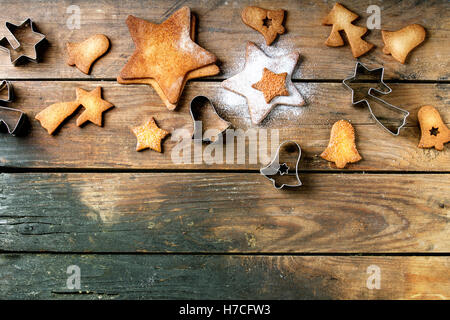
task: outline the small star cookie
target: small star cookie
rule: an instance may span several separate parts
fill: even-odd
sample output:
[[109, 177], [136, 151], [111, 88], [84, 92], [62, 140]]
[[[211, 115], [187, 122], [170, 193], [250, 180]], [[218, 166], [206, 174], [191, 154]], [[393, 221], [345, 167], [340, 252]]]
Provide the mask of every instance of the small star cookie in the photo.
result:
[[268, 69], [264, 67], [262, 79], [256, 83], [252, 85], [253, 88], [263, 92], [266, 103], [268, 103], [277, 96], [287, 96], [290, 94], [286, 88], [285, 80], [286, 81], [287, 72], [282, 73], [278, 74], [274, 73]]
[[161, 142], [169, 133], [168, 131], [161, 129], [157, 126], [153, 117], [152, 116], [147, 123], [142, 126], [136, 127], [132, 129], [133, 132], [137, 138], [137, 142], [136, 151], [140, 151], [149, 148], [154, 150], [158, 152], [162, 152], [161, 149]]

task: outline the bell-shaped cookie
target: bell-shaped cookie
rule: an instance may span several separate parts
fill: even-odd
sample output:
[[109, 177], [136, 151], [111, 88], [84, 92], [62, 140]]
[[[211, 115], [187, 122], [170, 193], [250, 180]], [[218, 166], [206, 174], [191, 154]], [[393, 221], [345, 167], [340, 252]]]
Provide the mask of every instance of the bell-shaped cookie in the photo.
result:
[[418, 113], [418, 119], [420, 124], [421, 132], [421, 138], [418, 147], [421, 148], [430, 148], [434, 147], [435, 149], [440, 151], [444, 149], [444, 144], [450, 141], [450, 131], [444, 123], [438, 111], [431, 105], [421, 107]]
[[89, 74], [91, 66], [94, 62], [96, 60], [104, 54], [105, 54], [108, 49], [110, 44], [108, 39], [105, 35], [97, 34], [90, 37], [82, 42], [78, 43], [67, 43], [68, 58], [67, 63], [71, 66], [75, 65], [79, 70], [86, 74]]
[[353, 127], [348, 121], [342, 120], [338, 120], [333, 126], [331, 130], [330, 138], [329, 143], [327, 147], [320, 156], [324, 159], [335, 163], [337, 168], [341, 169], [345, 167], [349, 163], [353, 163], [361, 160], [362, 158], [358, 152], [356, 148], [355, 139], [355, 135]]
[[403, 64], [404, 64], [409, 53], [416, 47], [425, 40], [426, 31], [421, 25], [413, 24], [394, 32], [383, 30], [381, 32], [383, 41], [385, 45], [383, 49], [383, 53], [387, 54], [391, 54], [396, 60]]

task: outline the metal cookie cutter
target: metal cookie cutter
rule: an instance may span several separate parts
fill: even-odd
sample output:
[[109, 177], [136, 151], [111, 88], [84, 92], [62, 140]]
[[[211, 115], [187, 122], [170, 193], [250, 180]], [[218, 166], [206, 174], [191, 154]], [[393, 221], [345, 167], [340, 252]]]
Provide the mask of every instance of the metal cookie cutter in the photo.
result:
[[[39, 59], [38, 58], [37, 48], [40, 43], [45, 40], [45, 35], [42, 34], [36, 31], [34, 24], [30, 18], [28, 18], [19, 25], [15, 25], [9, 22], [6, 22], [6, 27], [10, 32], [12, 36], [16, 43], [11, 44], [7, 38], [3, 37], [0, 41], [0, 49], [8, 53], [11, 63], [14, 65], [24, 59], [37, 63]], [[13, 58], [11, 51], [14, 50], [14, 52], [19, 51], [22, 46], [19, 41], [14, 35], [14, 30], [21, 28], [26, 28], [29, 27], [32, 33], [40, 38], [33, 46], [34, 48], [34, 52], [31, 56], [24, 53], [19, 54], [17, 57]]]
[[[14, 135], [20, 131], [26, 119], [26, 115], [21, 111], [17, 109], [6, 107], [7, 104], [13, 101], [14, 97], [13, 88], [11, 84], [8, 81], [4, 80], [0, 83], [0, 92], [7, 88], [8, 92], [7, 99], [0, 99], [0, 127], [5, 126], [9, 134]], [[13, 125], [9, 124], [7, 119], [12, 119]]]
[[[382, 67], [370, 70], [360, 62], [357, 62], [355, 68], [354, 74], [350, 77], [343, 80], [343, 85], [347, 88], [352, 91], [352, 104], [355, 105], [362, 103], [366, 104], [373, 119], [387, 131], [395, 136], [399, 135], [401, 128], [406, 124], [406, 120], [409, 115], [409, 112], [393, 105], [374, 95], [372, 92], [375, 92], [379, 94], [387, 95], [391, 93], [392, 89], [383, 81], [384, 73], [384, 68]], [[403, 120], [400, 126], [397, 126], [395, 131], [390, 129], [381, 122], [374, 113], [367, 97], [374, 99], [382, 105], [402, 115]], [[355, 101], [355, 90], [349, 85], [360, 80], [361, 76], [369, 76], [375, 78], [378, 84], [378, 88], [374, 87], [369, 88], [365, 97]]]
[[[231, 123], [221, 118], [218, 114], [215, 108], [210, 99], [204, 96], [196, 96], [191, 100], [190, 107], [190, 114], [192, 118], [194, 124], [194, 128], [193, 132], [192, 139], [196, 140], [200, 140], [203, 142], [209, 143], [217, 141], [222, 134], [229, 128], [231, 127]], [[208, 130], [213, 130], [215, 134], [209, 134]]]
[[[279, 146], [276, 155], [269, 165], [265, 167], [260, 169], [261, 175], [272, 181], [273, 185], [276, 189], [281, 189], [285, 187], [298, 187], [302, 185], [302, 183], [298, 175], [298, 167], [301, 157], [301, 148], [296, 142], [292, 141], [283, 141]], [[286, 150], [286, 152], [293, 153], [298, 152], [297, 159], [295, 163], [295, 170], [290, 171], [291, 169], [285, 162], [280, 164], [279, 158], [280, 156], [280, 152], [283, 147], [289, 147], [290, 144], [296, 150]], [[294, 175], [294, 173], [297, 182], [294, 184], [288, 184], [282, 183], [281, 185], [277, 185], [275, 177], [279, 176], [288, 175]]]

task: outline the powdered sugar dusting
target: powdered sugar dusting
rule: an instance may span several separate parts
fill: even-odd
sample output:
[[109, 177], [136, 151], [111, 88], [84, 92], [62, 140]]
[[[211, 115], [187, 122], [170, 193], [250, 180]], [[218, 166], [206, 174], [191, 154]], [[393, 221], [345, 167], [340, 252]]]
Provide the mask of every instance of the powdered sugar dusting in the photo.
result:
[[218, 113], [222, 116], [227, 120], [233, 123], [234, 126], [244, 127], [248, 127], [251, 123], [250, 116], [248, 109], [247, 104], [245, 97], [227, 90], [223, 88], [218, 88], [218, 94], [215, 105]]
[[[275, 58], [271, 58], [266, 55], [252, 43], [247, 46], [247, 54], [246, 63], [243, 71], [223, 82], [222, 86], [233, 92], [238, 92], [247, 97], [249, 110], [251, 115], [252, 122], [256, 124], [260, 123], [267, 115], [271, 111], [273, 107], [279, 104], [288, 105], [299, 106], [303, 104], [303, 99], [293, 84], [291, 80], [292, 73], [297, 63], [298, 53], [285, 50], [283, 55], [277, 50], [277, 54]], [[285, 72], [289, 74], [286, 79], [286, 87], [289, 92], [289, 96], [277, 96], [268, 103], [265, 102], [263, 94], [259, 91], [253, 88], [252, 85], [261, 79], [264, 67], [277, 74]]]

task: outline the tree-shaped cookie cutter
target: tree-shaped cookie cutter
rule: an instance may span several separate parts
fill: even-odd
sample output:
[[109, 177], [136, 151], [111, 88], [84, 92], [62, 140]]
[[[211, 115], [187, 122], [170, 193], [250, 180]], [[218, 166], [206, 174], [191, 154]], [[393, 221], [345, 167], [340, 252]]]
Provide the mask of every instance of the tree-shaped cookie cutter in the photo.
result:
[[[37, 63], [39, 60], [37, 48], [41, 42], [45, 40], [45, 35], [37, 31], [31, 18], [28, 18], [18, 25], [9, 22], [5, 22], [6, 28], [10, 33], [11, 38], [14, 39], [17, 45], [14, 47], [15, 44], [11, 44], [7, 37], [3, 37], [0, 41], [0, 49], [8, 53], [10, 61], [14, 65], [24, 59]], [[34, 55], [30, 56], [23, 53], [18, 56], [13, 60], [11, 53], [11, 49], [16, 51], [21, 47], [20, 41], [14, 36], [14, 30], [24, 27], [30, 26], [31, 32], [32, 33], [41, 37], [42, 38], [33, 45], [34, 49]], [[12, 47], [10, 49], [7, 47]]]
[[[362, 103], [366, 104], [373, 119], [380, 125], [388, 132], [395, 136], [398, 136], [401, 128], [405, 126], [407, 117], [409, 116], [409, 112], [391, 104], [373, 94], [374, 91], [379, 94], [386, 95], [390, 94], [393, 90], [383, 81], [384, 73], [384, 67], [377, 68], [373, 69], [369, 69], [361, 63], [357, 61], [355, 68], [354, 74], [350, 77], [343, 80], [342, 82], [345, 87], [352, 91], [352, 104], [355, 105]], [[377, 78], [377, 83], [379, 88], [383, 86], [384, 91], [378, 89], [374, 87], [368, 89], [367, 96], [377, 101], [381, 104], [403, 115], [403, 120], [401, 125], [397, 127], [395, 131], [392, 131], [379, 120], [374, 113], [370, 104], [369, 100], [365, 98], [355, 101], [355, 93], [353, 88], [348, 84], [357, 81], [361, 74], [372, 76]]]
[[[14, 135], [19, 131], [23, 123], [26, 116], [23, 112], [17, 109], [6, 107], [6, 105], [14, 100], [14, 96], [13, 88], [9, 81], [4, 80], [0, 82], [0, 92], [6, 88], [8, 92], [7, 99], [0, 99], [0, 126], [5, 126], [9, 134]], [[4, 113], [12, 113], [16, 115], [17, 119], [15, 122], [14, 126], [10, 127], [7, 122], [2, 115]]]
[[[279, 146], [277, 150], [276, 154], [274, 158], [267, 166], [260, 169], [260, 174], [272, 181], [273, 185], [276, 189], [282, 189], [285, 187], [298, 187], [302, 185], [301, 181], [298, 174], [299, 164], [301, 157], [301, 148], [296, 142], [289, 140], [282, 142]], [[285, 145], [291, 145], [297, 148], [298, 153], [298, 157], [296, 161], [294, 173], [290, 172], [291, 168], [285, 163], [280, 163], [279, 159], [280, 157], [280, 152]], [[282, 183], [281, 185], [277, 185], [276, 181], [277, 180], [271, 177], [278, 175], [282, 176], [285, 175], [295, 175], [297, 183], [295, 184], [288, 184]]]

